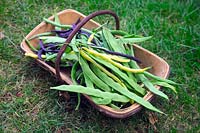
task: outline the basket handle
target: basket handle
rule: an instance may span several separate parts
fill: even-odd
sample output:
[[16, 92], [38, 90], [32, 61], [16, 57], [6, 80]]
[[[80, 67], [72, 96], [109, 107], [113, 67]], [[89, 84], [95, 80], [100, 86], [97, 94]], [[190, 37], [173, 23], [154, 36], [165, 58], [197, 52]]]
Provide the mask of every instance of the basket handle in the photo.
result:
[[113, 12], [109, 10], [100, 10], [102, 11], [97, 11], [91, 14], [86, 17], [79, 23], [78, 24], [70, 34], [67, 39], [64, 45], [63, 45], [58, 53], [56, 60], [55, 66], [56, 72], [56, 76], [58, 79], [58, 80], [62, 81], [60, 74], [60, 63], [61, 57], [63, 54], [66, 48], [73, 38], [76, 33], [91, 19], [97, 16], [102, 15], [108, 14], [114, 17], [115, 19], [116, 25], [116, 29], [118, 30], [120, 25], [119, 23], [119, 19], [117, 15]]

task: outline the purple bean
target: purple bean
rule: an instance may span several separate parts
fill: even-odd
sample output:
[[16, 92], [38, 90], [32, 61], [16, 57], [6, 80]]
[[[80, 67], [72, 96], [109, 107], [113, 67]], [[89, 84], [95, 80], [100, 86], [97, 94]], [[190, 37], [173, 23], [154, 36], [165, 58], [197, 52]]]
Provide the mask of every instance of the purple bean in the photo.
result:
[[39, 59], [42, 59], [41, 55], [42, 55], [43, 50], [41, 48], [38, 52], [38, 54], [37, 54]]
[[141, 63], [141, 61], [135, 57], [133, 56], [121, 53], [108, 50], [102, 47], [100, 47], [92, 45], [92, 47], [102, 50], [107, 53], [114, 55], [116, 55], [128, 58], [129, 59], [133, 60], [139, 63]]

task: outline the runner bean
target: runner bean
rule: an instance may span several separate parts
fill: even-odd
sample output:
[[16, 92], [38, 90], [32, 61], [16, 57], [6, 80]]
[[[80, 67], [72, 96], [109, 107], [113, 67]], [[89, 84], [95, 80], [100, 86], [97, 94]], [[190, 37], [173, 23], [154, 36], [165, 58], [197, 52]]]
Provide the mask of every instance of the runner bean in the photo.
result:
[[97, 67], [95, 70], [96, 75], [99, 75], [97, 76], [102, 77], [101, 79], [116, 91], [125, 96], [131, 99], [145, 107], [151, 110], [161, 113], [164, 113], [155, 107], [149, 102], [145, 100], [141, 97], [131, 92], [127, 89], [124, 88], [119, 84], [115, 82], [114, 81], [114, 80], [109, 77], [99, 69]]
[[89, 67], [88, 63], [85, 61], [84, 60], [80, 55], [80, 59], [79, 62], [83, 71], [84, 75], [88, 75], [88, 76], [93, 83], [98, 87], [103, 90], [106, 91], [110, 92], [111, 90], [109, 86], [107, 85], [94, 74]]
[[116, 93], [106, 92], [101, 91], [101, 90], [88, 87], [86, 87], [79, 85], [62, 85], [55, 87], [51, 87], [51, 89], [55, 89], [57, 90], [64, 91], [75, 92], [85, 94], [92, 96], [98, 97], [103, 99], [107, 98], [105, 99], [112, 99], [110, 100], [118, 102], [127, 103], [129, 101], [129, 97], [128, 99], [127, 97]]

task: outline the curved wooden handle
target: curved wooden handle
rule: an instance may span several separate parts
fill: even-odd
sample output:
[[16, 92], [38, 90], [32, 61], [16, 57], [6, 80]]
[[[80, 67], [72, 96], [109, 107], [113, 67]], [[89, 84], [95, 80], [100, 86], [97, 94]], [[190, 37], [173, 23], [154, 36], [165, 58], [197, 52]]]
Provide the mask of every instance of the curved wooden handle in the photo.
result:
[[118, 30], [120, 25], [118, 16], [113, 12], [109, 10], [100, 10], [102, 11], [98, 11], [91, 14], [86, 17], [79, 23], [78, 24], [70, 34], [67, 39], [66, 42], [67, 43], [63, 45], [58, 53], [56, 60], [55, 67], [56, 71], [56, 75], [59, 80], [62, 81], [60, 74], [60, 61], [63, 54], [66, 49], [66, 48], [73, 38], [76, 33], [91, 19], [97, 16], [102, 15], [108, 14], [114, 17], [115, 19], [116, 25], [116, 29]]

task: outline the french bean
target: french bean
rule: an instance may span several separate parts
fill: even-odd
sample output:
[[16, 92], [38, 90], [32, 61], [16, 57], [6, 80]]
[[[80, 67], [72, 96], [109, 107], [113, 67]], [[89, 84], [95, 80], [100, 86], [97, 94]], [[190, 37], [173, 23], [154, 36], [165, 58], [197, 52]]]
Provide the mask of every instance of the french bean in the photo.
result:
[[[160, 91], [156, 88], [154, 86], [148, 79], [148, 78], [145, 77], [144, 74], [138, 74], [136, 75], [143, 83], [151, 92], [164, 98], [168, 100], [169, 99], [168, 96], [161, 91]], [[131, 61], [130, 64], [133, 68], [139, 68], [139, 67], [135, 62]], [[131, 49], [132, 50], [130, 50], [132, 54], [133, 55], [134, 55], [132, 46]]]
[[[25, 56], [31, 57], [37, 59], [38, 59], [38, 55], [37, 55], [33, 53], [25, 53]], [[45, 55], [41, 55], [41, 56], [44, 60], [46, 57]]]
[[92, 63], [100, 69], [109, 76], [119, 83], [123, 86], [125, 87], [125, 86], [121, 80], [113, 74], [100, 65], [91, 58], [82, 50], [80, 50], [80, 53], [84, 58]]
[[92, 33], [89, 37], [87, 42], [89, 45], [94, 38], [95, 33]]
[[111, 34], [115, 36], [116, 35], [122, 36], [129, 35], [129, 33], [121, 30], [110, 30], [111, 33], [113, 33]]
[[[137, 82], [137, 79], [132, 75], [134, 74], [130, 72], [126, 72], [129, 78], [130, 78], [136, 82]], [[130, 67], [128, 63], [124, 63], [122, 64], [126, 67]]]
[[42, 33], [34, 35], [27, 40], [31, 40], [34, 39], [38, 37], [45, 36], [53, 35], [53, 33], [51, 32], [46, 32]]
[[94, 88], [94, 84], [92, 82], [89, 77], [90, 76], [85, 74], [84, 77], [86, 86], [92, 88]]
[[[77, 62], [76, 61], [72, 67], [71, 74], [71, 78], [74, 85], [77, 85], [78, 84], [76, 80], [76, 72], [79, 64], [78, 61]], [[80, 96], [81, 98], [80, 93], [77, 93], [78, 102], [76, 107], [75, 110], [79, 110], [78, 109], [80, 105], [81, 100]]]
[[148, 67], [141, 69], [132, 69], [124, 66], [119, 63], [118, 63], [114, 61], [102, 54], [95, 51], [91, 49], [89, 49], [85, 47], [81, 48], [87, 51], [87, 52], [93, 55], [101, 58], [107, 61], [108, 62], [109, 62], [119, 68], [125, 71], [129, 72], [138, 73], [142, 73], [147, 70], [151, 68], [149, 67]]
[[97, 104], [103, 105], [107, 105], [111, 103], [113, 101], [109, 98], [101, 98], [92, 96], [91, 99]]
[[161, 113], [164, 113], [155, 107], [149, 102], [145, 100], [141, 97], [140, 97], [137, 95], [131, 92], [127, 89], [124, 88], [119, 84], [113, 81], [114, 80], [109, 77], [99, 69], [97, 67], [95, 72], [99, 77], [103, 77], [101, 79], [116, 91], [125, 96], [131, 99], [145, 107], [151, 110]]
[[75, 92], [84, 94], [92, 96], [97, 97], [104, 99], [106, 98], [107, 99], [112, 99], [110, 100], [118, 102], [127, 103], [129, 101], [129, 97], [128, 99], [127, 97], [116, 93], [106, 92], [101, 91], [101, 90], [88, 87], [86, 87], [79, 85], [59, 85], [61, 86], [52, 87], [49, 89], [54, 89], [58, 90], [63, 91]]
[[111, 49], [106, 40], [104, 36], [103, 31], [99, 31], [101, 32], [97, 32], [100, 34], [102, 41], [102, 47], [109, 49]]
[[135, 81], [130, 78], [123, 72], [118, 68], [110, 63], [109, 63], [102, 59], [91, 55], [90, 56], [98, 62], [102, 64], [113, 71], [115, 73], [121, 78], [125, 81], [130, 85], [132, 89], [134, 88], [137, 92], [143, 95], [146, 93], [145, 89], [138, 85]]
[[179, 84], [175, 82], [167, 79], [164, 79], [160, 77], [154, 75], [148, 72], [144, 72], [144, 75], [153, 79], [164, 82], [175, 85], [177, 85]]
[[25, 41], [31, 49], [31, 50], [35, 51], [39, 51], [30, 43], [30, 41], [25, 38]]
[[121, 58], [115, 55], [112, 55], [108, 54], [110, 55], [105, 54], [103, 54], [109, 58], [118, 62], [122, 62], [122, 63], [126, 62], [130, 62], [130, 59], [127, 59]]
[[[51, 24], [58, 27], [65, 28], [72, 28], [72, 25], [65, 25], [59, 24], [48, 19], [44, 18], [42, 19], [47, 23]], [[92, 31], [89, 30], [84, 28], [80, 28], [83, 30], [91, 34], [92, 34]]]
[[[54, 19], [55, 23], [60, 24], [60, 21], [58, 16], [56, 12], [54, 15]], [[62, 30], [61, 27], [57, 26], [55, 26], [55, 30], [60, 31]]]
[[[105, 105], [110, 104], [112, 100], [109, 98], [102, 98], [91, 96], [91, 99], [97, 104]], [[84, 75], [85, 82], [86, 86], [92, 89], [93, 88], [94, 90], [94, 86], [92, 82], [88, 76], [86, 75]]]
[[129, 35], [124, 35], [123, 38], [140, 38], [145, 37], [141, 35], [131, 34], [127, 34]]
[[107, 41], [107, 43], [112, 50], [116, 52], [125, 53], [125, 47], [124, 49], [123, 45], [118, 45], [118, 44], [116, 40], [109, 30], [105, 28], [104, 27], [102, 31], [106, 41]]
[[73, 84], [77, 85], [78, 84], [76, 80], [76, 72], [79, 64], [78, 61], [74, 63], [71, 70], [71, 77]]
[[94, 74], [89, 67], [88, 63], [85, 61], [84, 60], [80, 55], [80, 59], [79, 62], [83, 71], [84, 75], [88, 75], [88, 76], [93, 83], [101, 89], [105, 91], [106, 91], [110, 92], [111, 90], [109, 86], [107, 85]]
[[153, 37], [151, 36], [147, 37], [135, 38], [122, 38], [116, 39], [117, 43], [123, 45], [121, 44], [126, 44], [133, 45], [135, 43], [142, 42], [147, 40]]
[[113, 55], [122, 56], [120, 57], [125, 57], [125, 58], [133, 60], [139, 63], [141, 63], [141, 61], [134, 57], [130, 55], [125, 54], [117, 52], [111, 51], [105, 48], [96, 46], [90, 46], [93, 48], [99, 49], [109, 54]]
[[162, 86], [168, 88], [169, 88], [176, 93], [177, 93], [176, 88], [175, 87], [171, 85], [166, 82], [158, 81], [152, 81], [153, 84], [156, 85]]

